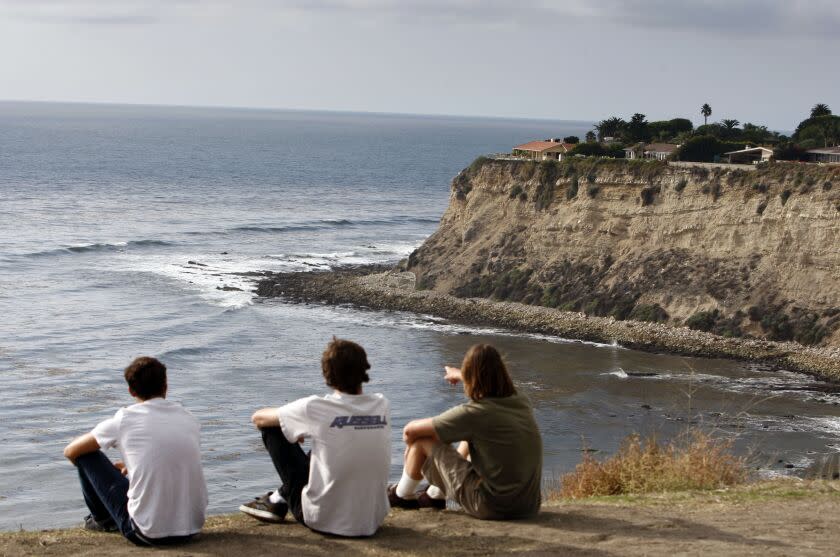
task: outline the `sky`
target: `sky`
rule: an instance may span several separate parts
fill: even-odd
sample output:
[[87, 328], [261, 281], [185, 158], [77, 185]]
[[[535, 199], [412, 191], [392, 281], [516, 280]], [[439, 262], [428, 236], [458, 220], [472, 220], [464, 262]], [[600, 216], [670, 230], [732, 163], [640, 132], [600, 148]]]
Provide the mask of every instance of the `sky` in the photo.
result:
[[644, 113], [651, 120], [681, 116], [702, 124], [699, 107], [708, 102], [713, 108], [712, 122], [729, 117], [791, 131], [818, 101], [840, 110], [840, 0], [102, 0], [0, 0], [0, 100], [19, 100], [283, 108], [587, 120]]

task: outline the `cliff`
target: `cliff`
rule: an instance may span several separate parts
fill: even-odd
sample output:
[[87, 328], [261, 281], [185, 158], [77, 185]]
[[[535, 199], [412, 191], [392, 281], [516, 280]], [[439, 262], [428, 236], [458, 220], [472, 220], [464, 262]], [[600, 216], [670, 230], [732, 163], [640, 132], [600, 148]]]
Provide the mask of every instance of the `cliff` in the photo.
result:
[[840, 167], [777, 163], [753, 171], [692, 166], [676, 166], [661, 162], [585, 159], [540, 163], [479, 158], [453, 180], [450, 204], [437, 230], [402, 266], [416, 275], [418, 288], [465, 297], [482, 297], [535, 304], [594, 315], [682, 325], [727, 336], [746, 336], [840, 347]]

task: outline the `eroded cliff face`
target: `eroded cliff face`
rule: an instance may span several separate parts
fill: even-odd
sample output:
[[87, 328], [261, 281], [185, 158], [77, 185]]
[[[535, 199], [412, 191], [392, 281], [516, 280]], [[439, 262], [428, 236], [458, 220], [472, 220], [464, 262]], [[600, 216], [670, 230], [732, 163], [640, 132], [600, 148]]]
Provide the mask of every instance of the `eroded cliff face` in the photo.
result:
[[453, 180], [451, 201], [438, 229], [403, 265], [416, 274], [418, 286], [466, 297], [480, 296], [530, 303], [622, 319], [659, 320], [733, 336], [745, 335], [813, 344], [840, 345], [840, 168], [777, 163], [755, 171], [670, 166], [659, 162], [588, 160], [548, 163], [480, 159]]

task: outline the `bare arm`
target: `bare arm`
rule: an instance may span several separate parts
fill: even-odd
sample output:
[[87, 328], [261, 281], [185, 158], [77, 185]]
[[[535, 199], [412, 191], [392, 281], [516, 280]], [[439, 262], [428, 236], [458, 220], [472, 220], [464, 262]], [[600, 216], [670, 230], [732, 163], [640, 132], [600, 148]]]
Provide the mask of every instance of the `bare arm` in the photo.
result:
[[411, 444], [421, 438], [428, 438], [434, 441], [440, 441], [434, 428], [432, 418], [425, 418], [423, 419], [413, 420], [406, 425], [403, 431], [403, 439], [406, 444]]
[[444, 366], [445, 370], [445, 375], [444, 379], [452, 385], [456, 385], [458, 383], [462, 381], [462, 376], [461, 369], [449, 366]]
[[277, 412], [277, 408], [264, 408], [259, 410], [258, 410], [252, 415], [251, 420], [254, 425], [259, 429], [274, 427], [280, 427], [280, 421]]
[[64, 456], [75, 465], [76, 459], [84, 455], [100, 450], [101, 447], [95, 438], [90, 432], [75, 439], [64, 448]]

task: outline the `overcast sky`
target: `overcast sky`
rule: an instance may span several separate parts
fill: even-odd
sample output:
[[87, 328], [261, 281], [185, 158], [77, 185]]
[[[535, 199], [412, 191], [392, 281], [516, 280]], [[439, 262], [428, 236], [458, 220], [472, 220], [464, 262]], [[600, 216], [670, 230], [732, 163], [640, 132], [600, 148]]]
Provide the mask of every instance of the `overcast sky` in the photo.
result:
[[638, 111], [653, 119], [687, 116], [700, 123], [699, 106], [706, 101], [713, 107], [712, 121], [732, 117], [790, 131], [817, 101], [840, 109], [840, 0], [151, 0], [0, 0], [0, 99], [237, 106], [597, 120], [613, 114], [627, 117]]

